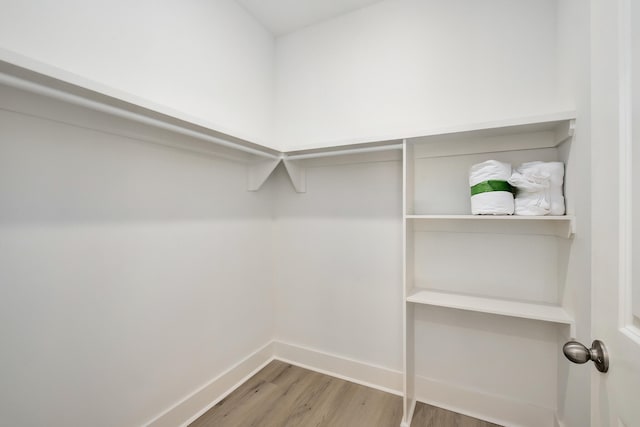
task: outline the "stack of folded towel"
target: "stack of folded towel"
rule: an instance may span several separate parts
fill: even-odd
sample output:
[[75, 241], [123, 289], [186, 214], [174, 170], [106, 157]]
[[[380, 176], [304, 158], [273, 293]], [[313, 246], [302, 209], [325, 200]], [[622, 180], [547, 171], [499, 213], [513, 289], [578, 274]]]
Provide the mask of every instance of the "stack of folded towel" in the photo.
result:
[[472, 166], [469, 173], [469, 182], [471, 189], [471, 210], [474, 215], [537, 215], [565, 215], [565, 202], [563, 194], [564, 166], [563, 162], [544, 162], [538, 161], [525, 163], [519, 166], [512, 174], [511, 164], [490, 160]]
[[517, 194], [515, 200], [515, 215], [564, 215], [565, 211], [565, 204], [563, 195], [564, 165], [562, 162], [543, 162], [538, 161], [525, 163], [518, 167], [509, 180], [510, 184], [517, 188]]
[[474, 215], [512, 215], [514, 212], [514, 198], [511, 185], [507, 182], [511, 177], [511, 164], [501, 162], [494, 160], [490, 160], [472, 166], [469, 173], [469, 182], [471, 189], [471, 210]]

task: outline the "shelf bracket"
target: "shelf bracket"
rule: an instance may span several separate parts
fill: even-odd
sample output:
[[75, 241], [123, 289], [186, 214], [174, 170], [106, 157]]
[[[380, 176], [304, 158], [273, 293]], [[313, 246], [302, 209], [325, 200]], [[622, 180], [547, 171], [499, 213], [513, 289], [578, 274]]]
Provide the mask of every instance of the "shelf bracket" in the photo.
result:
[[569, 327], [569, 334], [572, 338], [576, 336], [576, 325], [575, 321], [573, 321], [568, 325]]
[[576, 219], [574, 218], [573, 217], [570, 221], [568, 234], [568, 238], [572, 238], [575, 235], [576, 231]]
[[558, 235], [564, 238], [570, 239], [574, 237], [576, 232], [576, 221], [575, 217], [572, 217], [568, 223], [562, 224], [558, 224], [559, 227], [562, 227], [562, 230], [558, 229]]
[[266, 181], [282, 160], [281, 158], [270, 160], [261, 160], [248, 166], [248, 191], [258, 191]]
[[283, 162], [293, 185], [296, 192], [301, 193], [306, 193], [306, 169], [300, 166], [293, 161], [285, 158]]
[[576, 119], [570, 119], [565, 122], [560, 127], [555, 134], [555, 144], [556, 146], [561, 144], [574, 136], [576, 123]]

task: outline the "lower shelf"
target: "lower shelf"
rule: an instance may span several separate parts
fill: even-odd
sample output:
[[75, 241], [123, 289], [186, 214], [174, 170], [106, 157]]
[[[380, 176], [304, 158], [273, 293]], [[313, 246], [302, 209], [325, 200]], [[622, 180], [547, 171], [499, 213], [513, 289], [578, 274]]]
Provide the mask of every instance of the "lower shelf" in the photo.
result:
[[536, 320], [561, 324], [570, 325], [573, 337], [573, 330], [574, 320], [562, 307], [538, 303], [528, 303], [451, 293], [421, 289], [414, 289], [409, 294], [406, 302], [479, 312], [514, 317]]

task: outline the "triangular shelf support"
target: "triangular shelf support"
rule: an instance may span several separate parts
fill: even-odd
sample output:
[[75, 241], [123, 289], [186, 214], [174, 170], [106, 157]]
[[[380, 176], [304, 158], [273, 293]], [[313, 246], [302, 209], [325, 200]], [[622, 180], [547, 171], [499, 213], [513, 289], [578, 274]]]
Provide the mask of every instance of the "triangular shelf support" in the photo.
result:
[[297, 164], [294, 160], [289, 160], [285, 158], [283, 162], [293, 185], [296, 192], [301, 193], [306, 193], [306, 169]]
[[271, 160], [262, 160], [252, 164], [248, 168], [248, 191], [257, 191], [262, 187], [269, 177], [281, 162], [283, 162], [288, 175], [296, 192], [301, 193], [306, 193], [306, 169], [298, 164], [294, 161], [282, 158]]
[[248, 191], [258, 191], [266, 181], [282, 160], [280, 157], [276, 159], [261, 160], [248, 166]]

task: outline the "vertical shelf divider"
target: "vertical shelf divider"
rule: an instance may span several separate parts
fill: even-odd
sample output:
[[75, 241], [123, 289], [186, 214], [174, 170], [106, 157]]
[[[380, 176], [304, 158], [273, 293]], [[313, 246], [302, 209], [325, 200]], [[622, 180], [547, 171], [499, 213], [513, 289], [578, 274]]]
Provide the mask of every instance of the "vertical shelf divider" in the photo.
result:
[[414, 272], [413, 265], [413, 221], [407, 220], [407, 215], [413, 212], [414, 186], [414, 161], [413, 144], [403, 139], [403, 303], [403, 360], [404, 364], [403, 375], [403, 415], [401, 427], [410, 427], [416, 403], [415, 386], [415, 358], [414, 305], [406, 301], [413, 286], [413, 276]]

